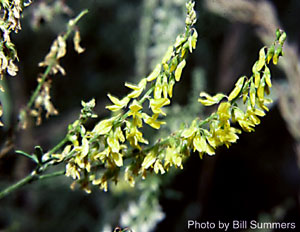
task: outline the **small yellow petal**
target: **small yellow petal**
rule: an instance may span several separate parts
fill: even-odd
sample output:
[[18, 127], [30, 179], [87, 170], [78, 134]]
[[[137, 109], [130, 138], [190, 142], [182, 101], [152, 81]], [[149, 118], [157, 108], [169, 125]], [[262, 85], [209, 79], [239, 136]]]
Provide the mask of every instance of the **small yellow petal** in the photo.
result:
[[184, 58], [179, 64], [176, 69], [175, 72], [175, 80], [178, 82], [180, 80], [182, 73], [182, 71], [186, 64], [186, 60]]
[[161, 64], [160, 64], [156, 65], [156, 66], [151, 74], [147, 77], [147, 81], [150, 82], [156, 79], [160, 73], [161, 69]]

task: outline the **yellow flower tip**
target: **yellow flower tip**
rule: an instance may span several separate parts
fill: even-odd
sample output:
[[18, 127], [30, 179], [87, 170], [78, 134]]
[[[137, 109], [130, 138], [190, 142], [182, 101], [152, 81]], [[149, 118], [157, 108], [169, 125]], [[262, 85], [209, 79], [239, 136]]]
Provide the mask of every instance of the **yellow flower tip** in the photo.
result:
[[154, 152], [152, 151], [150, 151], [146, 156], [143, 161], [142, 166], [144, 169], [148, 169], [156, 160], [156, 156]]
[[175, 79], [177, 82], [180, 81], [181, 76], [182, 74], [183, 68], [184, 68], [186, 64], [186, 60], [184, 58], [179, 64], [176, 69], [175, 72]]
[[165, 116], [167, 114], [163, 112], [161, 108], [166, 105], [170, 104], [170, 100], [167, 98], [161, 98], [159, 99], [150, 99], [150, 107], [153, 113], [156, 114], [161, 114]]
[[160, 73], [161, 71], [161, 64], [157, 64], [153, 71], [146, 79], [149, 83], [150, 82], [156, 79]]
[[228, 98], [228, 101], [232, 101], [234, 99], [238, 96], [242, 89], [244, 84], [245, 76], [242, 77], [241, 76], [235, 85], [235, 88], [233, 90], [230, 94]]
[[[199, 98], [198, 101], [199, 102], [203, 105], [206, 106], [211, 106], [215, 104], [218, 104], [225, 96], [226, 98], [226, 95], [219, 93], [214, 96], [210, 96], [210, 95], [204, 92], [202, 92], [200, 93], [200, 97], [202, 97], [202, 98]], [[202, 99], [203, 97], [204, 99]]]
[[133, 102], [129, 107], [130, 110], [129, 115], [130, 116], [132, 115], [134, 118], [143, 107], [135, 100]]
[[219, 105], [218, 109], [217, 114], [218, 112], [219, 118], [220, 120], [224, 122], [230, 119], [231, 117], [230, 110], [231, 104], [228, 102], [223, 102]]
[[112, 154], [112, 158], [117, 166], [120, 167], [124, 166], [123, 165], [123, 159], [122, 154], [113, 152]]

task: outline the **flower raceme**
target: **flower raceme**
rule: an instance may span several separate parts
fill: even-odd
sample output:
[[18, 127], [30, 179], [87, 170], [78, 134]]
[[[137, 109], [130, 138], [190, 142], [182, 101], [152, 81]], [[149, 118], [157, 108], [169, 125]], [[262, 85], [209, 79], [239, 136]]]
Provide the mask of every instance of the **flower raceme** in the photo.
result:
[[[278, 31], [276, 40], [270, 48], [263, 47], [260, 51], [258, 61], [254, 64], [252, 77], [243, 76], [238, 80], [229, 96], [219, 93], [213, 96], [203, 92], [200, 95], [199, 102], [206, 106], [217, 105], [217, 110], [204, 120], [195, 119], [190, 126], [173, 133], [169, 136], [158, 141], [152, 145], [145, 139], [142, 131], [144, 123], [156, 129], [167, 123], [160, 119], [167, 114], [162, 109], [171, 103], [174, 84], [180, 80], [185, 66], [187, 54], [196, 48], [197, 33], [193, 26], [196, 21], [196, 15], [193, 1], [189, 1], [186, 5], [187, 9], [186, 25], [185, 32], [177, 37], [174, 45], [169, 47], [161, 62], [157, 64], [148, 77], [142, 79], [137, 85], [128, 83], [124, 83], [131, 91], [128, 95], [120, 99], [108, 93], [108, 97], [112, 103], [106, 108], [114, 113], [112, 117], [99, 121], [91, 131], [85, 129], [84, 124], [89, 116], [93, 115], [92, 110], [95, 104], [94, 100], [82, 104], [83, 108], [80, 119], [70, 125], [67, 137], [70, 143], [61, 154], [48, 154], [49, 160], [56, 158], [54, 162], [66, 162], [66, 175], [69, 176], [87, 192], [91, 192], [91, 185], [96, 185], [105, 191], [107, 191], [109, 181], [117, 182], [122, 176], [132, 187], [135, 183], [137, 177], [146, 178], [147, 174], [152, 172], [164, 174], [170, 167], [183, 168], [183, 162], [190, 155], [191, 151], [198, 152], [201, 158], [205, 154], [214, 155], [217, 147], [224, 145], [228, 147], [239, 139], [238, 135], [243, 131], [250, 132], [260, 123], [260, 119], [268, 109], [266, 105], [272, 101], [266, 97], [271, 87], [270, 70], [267, 66], [271, 60], [277, 65], [278, 56], [282, 55], [282, 48], [286, 34], [282, 31]], [[150, 109], [145, 111], [146, 107]]]

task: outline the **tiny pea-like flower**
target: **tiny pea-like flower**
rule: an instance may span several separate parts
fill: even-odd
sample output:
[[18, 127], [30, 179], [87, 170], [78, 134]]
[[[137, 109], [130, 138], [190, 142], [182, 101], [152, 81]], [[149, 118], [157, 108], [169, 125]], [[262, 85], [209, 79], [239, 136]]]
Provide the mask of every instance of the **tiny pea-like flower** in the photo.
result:
[[259, 72], [265, 64], [265, 58], [266, 56], [265, 51], [265, 47], [264, 47], [260, 49], [259, 54], [259, 59], [256, 64], [256, 71], [257, 71]]
[[270, 79], [271, 75], [270, 70], [265, 64], [265, 67], [263, 77], [264, 78], [267, 85], [271, 88], [272, 87], [271, 78]]
[[106, 108], [112, 111], [117, 111], [127, 106], [127, 105], [130, 100], [130, 98], [129, 97], [125, 97], [121, 100], [119, 100], [119, 99], [115, 97], [110, 94], [106, 95], [108, 96], [110, 100], [114, 103], [114, 105], [106, 106]]
[[143, 112], [142, 117], [145, 123], [156, 129], [159, 129], [161, 125], [166, 124], [166, 122], [161, 121], [157, 121], [157, 119], [159, 115], [160, 114], [153, 114], [152, 117], [151, 117], [145, 113], [144, 114]]
[[168, 91], [169, 97], [172, 98], [173, 92], [173, 88], [175, 84], [175, 81], [172, 77], [170, 81], [169, 80]]
[[130, 110], [128, 116], [132, 116], [133, 118], [133, 122], [136, 126], [141, 127], [142, 127], [142, 113], [139, 111], [143, 108], [135, 99], [132, 104], [129, 107]]
[[107, 138], [107, 144], [108, 144], [110, 148], [113, 153], [118, 153], [120, 149], [120, 145], [118, 139], [119, 138], [116, 138], [113, 134], [112, 132]]
[[218, 109], [217, 113], [218, 113], [220, 121], [223, 122], [227, 122], [231, 117], [230, 110], [231, 104], [228, 102], [223, 102], [219, 105]]
[[241, 91], [242, 90], [245, 78], [245, 76], [242, 76], [242, 78], [241, 76], [235, 85], [235, 87], [228, 97], [228, 101], [231, 101], [237, 97]]
[[115, 120], [119, 118], [120, 116], [121, 115], [117, 115], [117, 116], [109, 118], [110, 119], [106, 119], [101, 121], [96, 125], [92, 131], [92, 134], [101, 135], [107, 134], [111, 129]]
[[[198, 101], [199, 102], [203, 105], [206, 106], [210, 106], [216, 104], [218, 104], [225, 96], [226, 98], [226, 95], [219, 93], [213, 96], [211, 96], [208, 94], [204, 92], [202, 92], [200, 93], [200, 97], [202, 97], [202, 98], [199, 98]], [[204, 99], [202, 99], [203, 97]]]
[[139, 97], [145, 88], [147, 83], [147, 78], [146, 80], [145, 78], [141, 80], [138, 85], [134, 85], [129, 83], [125, 83], [125, 86], [133, 90], [131, 93], [126, 96], [130, 98], [135, 98]]
[[154, 151], [152, 149], [145, 157], [141, 166], [145, 169], [147, 169], [156, 161], [157, 157]]
[[168, 83], [168, 79], [167, 75], [164, 74], [163, 76], [162, 89], [164, 98], [168, 98], [168, 87], [169, 87]]
[[101, 178], [93, 180], [92, 183], [94, 185], [98, 185], [100, 188], [101, 189], [105, 192], [107, 192], [108, 188], [108, 185], [107, 178], [104, 174]]
[[139, 143], [149, 144], [147, 140], [143, 138], [143, 136], [142, 132], [139, 131], [135, 125], [128, 121], [126, 121], [126, 129], [125, 127], [126, 133], [126, 139], [129, 141], [130, 145], [139, 149], [141, 149], [141, 146], [140, 148]]
[[74, 179], [80, 179], [80, 175], [79, 168], [73, 163], [69, 163], [71, 162], [67, 163], [66, 168], [66, 174], [64, 175], [69, 176], [70, 176]]
[[180, 81], [181, 76], [182, 74], [183, 68], [184, 68], [186, 64], [186, 60], [184, 58], [178, 65], [175, 71], [175, 79], [177, 82]]
[[162, 63], [165, 64], [169, 61], [174, 53], [173, 48], [173, 46], [169, 46], [167, 51], [164, 56], [162, 60]]
[[194, 137], [193, 141], [194, 151], [197, 150], [199, 152], [201, 159], [204, 152], [210, 155], [214, 155], [215, 153], [214, 149], [206, 142], [206, 139], [204, 135], [200, 135], [200, 133], [199, 133]]
[[161, 160], [157, 159], [154, 165], [154, 169], [153, 167], [155, 173], [158, 174], [160, 172], [162, 174], [166, 173], [165, 172], [165, 171], [161, 162]]
[[248, 107], [246, 113], [245, 117], [248, 117], [253, 124], [258, 125], [260, 123], [260, 119], [256, 116], [264, 117], [262, 116], [265, 116], [265, 114], [262, 110], [255, 108]]
[[166, 105], [170, 104], [170, 100], [167, 98], [161, 98], [159, 99], [150, 99], [150, 107], [153, 113], [156, 114], [161, 114], [165, 116], [167, 114], [163, 112], [161, 108]]
[[178, 65], [178, 55], [176, 55], [171, 61], [169, 72], [173, 72], [176, 68]]
[[182, 158], [179, 153], [177, 149], [173, 147], [167, 147], [166, 152], [165, 150], [164, 167], [167, 171], [169, 167], [173, 166], [182, 168]]
[[238, 121], [239, 124], [243, 130], [247, 132], [251, 132], [255, 131], [254, 126], [255, 128], [255, 124], [252, 121], [248, 120], [245, 118], [246, 119], [242, 119]]
[[250, 103], [253, 108], [255, 106], [256, 98], [256, 90], [255, 85], [253, 81], [251, 81], [250, 86]]
[[156, 81], [155, 87], [154, 90], [154, 98], [156, 99], [160, 99], [161, 97], [162, 91], [161, 76], [162, 75], [159, 75]]
[[156, 79], [159, 75], [161, 71], [161, 64], [157, 64], [152, 73], [148, 76], [146, 80], [149, 82], [150, 82]]
[[257, 66], [258, 62], [257, 60], [253, 66], [252, 70], [254, 77], [255, 88], [258, 88], [260, 81], [260, 71], [259, 73]]
[[259, 86], [257, 90], [257, 94], [259, 101], [263, 101], [264, 100], [264, 96], [265, 82], [264, 78], [262, 78], [260, 82]]
[[73, 38], [74, 48], [75, 51], [79, 54], [85, 51], [85, 49], [80, 46], [80, 40], [81, 42], [80, 34], [78, 30], [76, 30]]
[[115, 138], [119, 140], [119, 141], [123, 143], [124, 141], [125, 143], [125, 138], [123, 133], [121, 127], [117, 127], [115, 130], [114, 134]]
[[118, 153], [112, 152], [111, 157], [112, 155], [112, 158], [117, 166], [120, 167], [124, 166], [123, 165], [123, 157], [121, 153], [117, 152]]

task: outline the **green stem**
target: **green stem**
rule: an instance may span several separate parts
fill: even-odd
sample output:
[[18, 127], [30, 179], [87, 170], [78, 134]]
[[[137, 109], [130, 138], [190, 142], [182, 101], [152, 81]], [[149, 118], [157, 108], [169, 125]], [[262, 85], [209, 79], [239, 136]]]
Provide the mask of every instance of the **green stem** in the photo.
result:
[[66, 137], [59, 142], [56, 146], [51, 149], [48, 153], [50, 155], [54, 153], [62, 147], [63, 147], [63, 145], [69, 141], [68, 134]]
[[[39, 93], [47, 77], [51, 71], [53, 67], [56, 63], [54, 62], [52, 62], [47, 68], [43, 74], [41, 79], [39, 83], [31, 97], [27, 105], [27, 109], [29, 109], [33, 106], [34, 102], [38, 96]], [[67, 30], [63, 37], [64, 40], [66, 41], [71, 33], [74, 29], [74, 27], [77, 23], [84, 15], [88, 13], [88, 9], [84, 10], [74, 19], [70, 21], [72, 22], [68, 24]], [[55, 58], [57, 54], [56, 53], [53, 57], [55, 60]]]
[[39, 93], [44, 83], [52, 68], [54, 64], [54, 63], [50, 65], [49, 65], [42, 76], [41, 81], [40, 79], [39, 83], [31, 97], [27, 105], [28, 110], [29, 109], [31, 108]]
[[69, 22], [68, 26], [67, 31], [64, 36], [63, 39], [66, 40], [67, 40], [67, 39], [70, 34], [74, 29], [74, 27], [83, 16], [88, 13], [88, 10], [86, 9], [82, 11], [81, 11], [79, 15], [74, 19]]
[[8, 187], [0, 192], [0, 199], [1, 199], [15, 191], [19, 189], [25, 185], [31, 182], [38, 180], [46, 179], [62, 175], [64, 175], [65, 171], [61, 171], [50, 173], [51, 174], [40, 175], [35, 171], [33, 171], [27, 176], [22, 179], [16, 183]]

